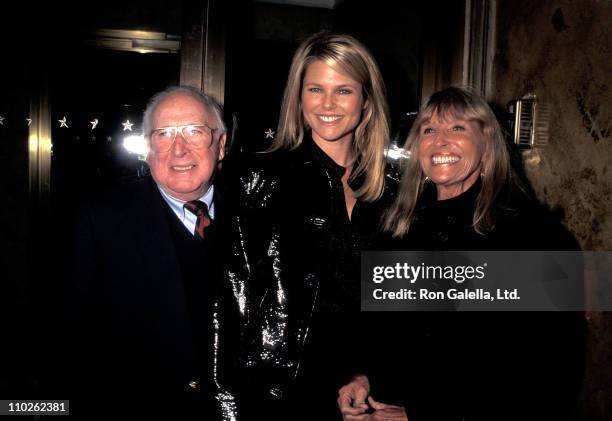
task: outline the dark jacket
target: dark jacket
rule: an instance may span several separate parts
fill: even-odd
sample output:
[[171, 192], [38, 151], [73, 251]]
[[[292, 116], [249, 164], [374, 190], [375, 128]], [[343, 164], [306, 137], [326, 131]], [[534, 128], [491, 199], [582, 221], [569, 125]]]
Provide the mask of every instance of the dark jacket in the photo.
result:
[[65, 349], [67, 397], [71, 399], [71, 413], [84, 418], [99, 414], [111, 414], [119, 411], [140, 414], [168, 412], [186, 418], [221, 419], [218, 398], [222, 390], [218, 379], [219, 366], [229, 354], [219, 354], [217, 345], [220, 309], [231, 301], [221, 299], [224, 293], [219, 256], [223, 247], [217, 235], [223, 221], [224, 209], [221, 201], [216, 198], [216, 219], [207, 230], [205, 240], [201, 243], [187, 231], [165, 202], [152, 178], [148, 177], [111, 193], [101, 195], [80, 210], [75, 226], [71, 249], [66, 253], [71, 259], [67, 272], [67, 288], [64, 294], [68, 345]]
[[[310, 345], [317, 340], [317, 328], [313, 328], [313, 320], [323, 321], [321, 315], [359, 313], [359, 267], [360, 251], [368, 246], [379, 230], [382, 211], [390, 202], [397, 183], [397, 172], [389, 168], [386, 174], [384, 194], [380, 200], [372, 203], [357, 201], [349, 221], [346, 208], [341, 178], [345, 170], [326, 155], [309, 137], [295, 150], [259, 154], [246, 161], [235, 163], [238, 197], [235, 220], [231, 225], [235, 260], [230, 270], [235, 292], [241, 303], [245, 349], [245, 364], [263, 398], [284, 398], [304, 373], [303, 364]], [[359, 176], [351, 185], [354, 190], [364, 181]], [[341, 385], [333, 383], [334, 392]], [[330, 403], [335, 406], [335, 394]]]
[[[386, 361], [396, 362], [378, 370], [388, 373], [386, 386], [373, 385], [373, 393], [386, 388], [396, 402], [407, 406], [409, 420], [494, 420], [507, 419], [552, 420], [571, 419], [577, 405], [583, 372], [585, 325], [583, 314], [579, 312], [431, 312], [386, 313], [379, 315], [380, 333], [389, 337], [398, 337], [398, 325], [405, 327], [400, 335], [405, 346], [390, 346], [379, 360], [384, 367]], [[577, 243], [561, 223], [534, 201], [517, 191], [506, 204], [497, 203], [498, 218], [494, 229], [484, 235], [477, 233], [473, 226], [474, 206], [481, 187], [479, 181], [458, 197], [442, 201], [436, 201], [436, 190], [433, 184], [428, 185], [417, 205], [416, 216], [407, 234], [398, 240], [386, 235], [378, 244], [380, 249], [393, 250], [578, 250]]]

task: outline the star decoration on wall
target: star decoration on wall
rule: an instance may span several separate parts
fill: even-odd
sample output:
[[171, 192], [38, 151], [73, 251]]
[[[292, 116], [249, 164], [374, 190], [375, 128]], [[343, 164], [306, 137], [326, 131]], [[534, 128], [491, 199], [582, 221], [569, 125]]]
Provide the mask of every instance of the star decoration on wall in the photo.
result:
[[270, 128], [263, 133], [266, 135], [266, 139], [271, 138], [269, 139], [273, 139], [275, 134], [275, 132]]
[[131, 123], [130, 123], [129, 119], [125, 121], [127, 122], [122, 123], [123, 127], [123, 131], [132, 131], [132, 126], [135, 124]]
[[32, 119], [30, 118], [26, 118], [28, 128], [31, 124], [32, 122]]
[[98, 124], [99, 122], [100, 121], [96, 118], [93, 119], [93, 120], [89, 122], [92, 125], [91, 130], [94, 130]]
[[62, 116], [64, 117], [60, 120], [57, 121], [60, 123], [60, 128], [64, 127], [69, 128], [69, 126], [67, 124], [67, 120], [65, 116]]
[[0, 117], [0, 125], [4, 125], [4, 123], [5, 117], [1, 116]]

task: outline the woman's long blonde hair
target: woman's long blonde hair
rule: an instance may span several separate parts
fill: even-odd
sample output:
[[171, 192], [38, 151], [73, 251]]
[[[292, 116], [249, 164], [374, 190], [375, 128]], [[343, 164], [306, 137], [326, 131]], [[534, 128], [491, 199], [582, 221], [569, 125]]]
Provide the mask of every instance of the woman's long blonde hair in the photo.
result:
[[365, 183], [354, 193], [359, 200], [374, 201], [382, 195], [384, 183], [385, 152], [389, 137], [389, 115], [384, 83], [375, 60], [365, 46], [349, 35], [321, 32], [311, 36], [300, 45], [294, 55], [283, 97], [277, 134], [270, 150], [293, 149], [300, 145], [303, 140], [306, 127], [302, 111], [301, 99], [303, 79], [308, 65], [317, 60], [321, 60], [336, 71], [352, 78], [363, 85], [364, 107], [361, 120], [356, 129], [352, 146], [355, 157], [358, 158], [358, 165], [351, 174], [352, 179], [365, 172]]
[[441, 120], [454, 119], [477, 122], [484, 135], [485, 146], [480, 168], [481, 172], [482, 187], [477, 198], [473, 219], [473, 226], [478, 233], [484, 234], [494, 228], [496, 220], [495, 203], [504, 189], [521, 186], [510, 164], [510, 158], [502, 130], [492, 110], [483, 98], [467, 89], [458, 87], [450, 87], [433, 94], [421, 109], [410, 131], [406, 143], [411, 155], [401, 180], [397, 197], [387, 212], [383, 223], [384, 229], [392, 233], [394, 237], [400, 237], [407, 233], [414, 218], [415, 208], [424, 188], [426, 177], [419, 162], [419, 145], [422, 126], [428, 123], [434, 114]]

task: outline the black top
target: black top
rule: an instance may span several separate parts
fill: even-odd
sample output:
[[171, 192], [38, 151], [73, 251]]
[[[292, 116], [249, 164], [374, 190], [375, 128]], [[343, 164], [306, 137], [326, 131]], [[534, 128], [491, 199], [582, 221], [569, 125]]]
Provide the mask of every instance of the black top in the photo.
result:
[[[568, 419], [577, 405], [583, 368], [585, 328], [583, 314], [576, 312], [431, 312], [378, 313], [377, 333], [389, 339], [381, 352], [371, 357], [378, 362], [377, 373], [384, 373], [383, 379], [372, 381], [372, 393], [380, 399], [389, 399], [406, 406], [410, 421], [432, 420]], [[565, 228], [541, 207], [524, 196], [514, 195], [506, 206], [497, 205], [498, 218], [494, 229], [484, 235], [477, 233], [473, 226], [473, 213], [481, 185], [480, 180], [462, 194], [449, 200], [437, 201], [435, 185], [428, 185], [417, 205], [416, 216], [407, 234], [398, 240], [386, 233], [378, 242], [379, 248], [389, 250], [577, 250], [577, 243]]]
[[[392, 186], [388, 185], [383, 198], [375, 202], [355, 201], [350, 220], [347, 212], [342, 178], [347, 170], [335, 162], [309, 138], [304, 144], [301, 153], [310, 157], [313, 166], [318, 168], [326, 175], [324, 192], [329, 194], [328, 198], [313, 191], [312, 198], [305, 197], [304, 199], [318, 201], [319, 215], [328, 214], [327, 230], [328, 242], [324, 252], [327, 265], [324, 269], [327, 282], [322, 283], [318, 299], [318, 313], [330, 313], [348, 311], [359, 311], [360, 293], [359, 281], [360, 271], [360, 253], [371, 246], [373, 240], [380, 232], [383, 212], [392, 199]], [[350, 189], [357, 190], [365, 180], [365, 174], [349, 181]], [[299, 248], [304, 249], [307, 244], [302, 244]], [[309, 183], [314, 180], [304, 180]], [[387, 184], [393, 182], [387, 179]], [[356, 162], [353, 168], [358, 167]], [[324, 188], [322, 182], [320, 188]]]
[[399, 239], [392, 239], [389, 234], [376, 241], [384, 248], [395, 247], [400, 250], [579, 250], [579, 246], [573, 236], [562, 226], [560, 222], [535, 201], [518, 190], [508, 196], [508, 192], [502, 192], [498, 201], [493, 207], [497, 220], [494, 229], [484, 234], [478, 233], [473, 226], [473, 219], [476, 202], [481, 189], [481, 181], [479, 178], [467, 191], [455, 197], [444, 200], [437, 200], [437, 192], [434, 183], [427, 183], [415, 210], [415, 217], [408, 234]]

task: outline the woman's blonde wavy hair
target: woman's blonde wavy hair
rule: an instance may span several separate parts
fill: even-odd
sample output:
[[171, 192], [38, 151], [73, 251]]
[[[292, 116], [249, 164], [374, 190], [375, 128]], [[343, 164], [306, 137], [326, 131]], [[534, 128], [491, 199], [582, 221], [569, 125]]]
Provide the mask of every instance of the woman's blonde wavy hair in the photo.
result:
[[483, 234], [495, 228], [496, 218], [496, 209], [494, 205], [503, 191], [509, 192], [511, 187], [520, 187], [520, 183], [511, 167], [509, 154], [502, 130], [492, 110], [481, 96], [467, 89], [459, 87], [449, 87], [433, 94], [421, 109], [409, 133], [405, 146], [410, 152], [410, 157], [401, 180], [396, 199], [385, 215], [383, 225], [384, 229], [392, 233], [394, 237], [400, 237], [407, 233], [414, 218], [415, 208], [424, 188], [426, 177], [420, 165], [418, 152], [422, 126], [428, 123], [434, 114], [443, 121], [453, 119], [477, 122], [484, 135], [485, 147], [481, 162], [481, 190], [477, 198], [473, 219], [473, 226], [478, 233]]
[[354, 38], [348, 35], [325, 32], [320, 32], [309, 37], [299, 46], [294, 55], [284, 93], [276, 136], [270, 150], [293, 149], [302, 143], [307, 125], [303, 117], [301, 99], [303, 79], [307, 68], [313, 61], [320, 60], [337, 71], [362, 84], [365, 105], [360, 122], [356, 128], [353, 144], [353, 151], [358, 160], [358, 165], [351, 174], [351, 179], [365, 173], [365, 182], [355, 193], [358, 199], [366, 201], [374, 201], [382, 195], [384, 183], [385, 152], [389, 137], [389, 115], [384, 83], [377, 65], [368, 49]]

